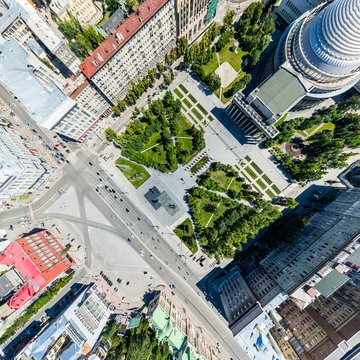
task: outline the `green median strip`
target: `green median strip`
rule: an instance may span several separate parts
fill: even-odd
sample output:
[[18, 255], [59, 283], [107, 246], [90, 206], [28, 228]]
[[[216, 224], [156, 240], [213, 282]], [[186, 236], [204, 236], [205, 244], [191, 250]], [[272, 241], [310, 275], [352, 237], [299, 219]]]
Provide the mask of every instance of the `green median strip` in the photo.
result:
[[270, 189], [269, 189], [265, 191], [268, 196], [272, 199], [276, 197], [275, 196]]
[[188, 92], [188, 91], [185, 87], [184, 85], [180, 84], [179, 87], [186, 95]]
[[245, 159], [249, 162], [251, 162], [252, 159], [247, 155], [246, 157], [245, 155]]
[[200, 104], [197, 104], [197, 106], [206, 117], [208, 114], [208, 113], [204, 107]]
[[210, 121], [213, 121], [214, 119], [210, 114], [208, 117]]
[[181, 99], [185, 96], [177, 89], [174, 89], [174, 93]]
[[182, 100], [185, 105], [190, 109], [192, 106], [192, 104], [185, 98]]
[[247, 175], [243, 172], [241, 172], [241, 174], [250, 184], [252, 182]]
[[270, 185], [272, 184], [272, 182], [269, 177], [265, 174], [262, 176], [265, 181]]
[[256, 184], [251, 184], [258, 193], [261, 193], [260, 189], [259, 189], [254, 185]]
[[261, 179], [259, 179], [255, 182], [264, 190], [265, 190], [267, 186], [265, 184]]
[[196, 104], [197, 102], [197, 101], [192, 94], [188, 94], [188, 96], [193, 103]]
[[258, 167], [256, 163], [253, 162], [250, 164], [260, 175], [263, 174], [263, 171]]
[[279, 195], [281, 192], [281, 190], [274, 184], [271, 186], [274, 191]]
[[203, 116], [197, 111], [198, 110], [194, 108], [191, 110], [196, 117], [201, 121], [203, 118]]
[[251, 170], [249, 166], [247, 166], [244, 170], [255, 180], [258, 176], [256, 175], [252, 169]]

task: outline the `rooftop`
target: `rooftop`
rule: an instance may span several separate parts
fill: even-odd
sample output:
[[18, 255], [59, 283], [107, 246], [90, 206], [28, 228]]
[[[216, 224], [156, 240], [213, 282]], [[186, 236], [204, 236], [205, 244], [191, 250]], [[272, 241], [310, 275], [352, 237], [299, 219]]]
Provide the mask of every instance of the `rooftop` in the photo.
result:
[[314, 288], [320, 292], [324, 297], [328, 297], [331, 295], [348, 281], [351, 279], [347, 276], [335, 270], [333, 270], [329, 273], [322, 279], [316, 284], [315, 283]]
[[110, 35], [112, 30], [117, 28], [123, 22], [126, 17], [126, 12], [121, 8], [123, 7], [119, 7], [111, 16], [105, 23], [102, 27], [103, 30], [109, 35]]
[[153, 17], [155, 13], [159, 11], [167, 2], [169, 0], [145, 0], [139, 7], [134, 9], [135, 11], [116, 29], [104, 40], [100, 46], [90, 53], [90, 55], [79, 67], [83, 74], [89, 79], [110, 59]]

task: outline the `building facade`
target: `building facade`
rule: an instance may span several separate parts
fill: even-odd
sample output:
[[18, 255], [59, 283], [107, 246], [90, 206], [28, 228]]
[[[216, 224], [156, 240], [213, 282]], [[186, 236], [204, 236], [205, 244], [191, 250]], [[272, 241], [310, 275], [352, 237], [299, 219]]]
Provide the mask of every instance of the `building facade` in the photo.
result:
[[174, 5], [173, 0], [146, 0], [96, 49], [90, 55], [79, 67], [82, 73], [104, 98], [108, 102], [115, 104], [117, 99], [122, 99], [127, 91], [131, 89], [131, 85], [130, 81], [135, 81], [147, 74], [149, 69], [155, 67], [156, 62], [164, 60], [165, 53], [167, 53], [176, 45], [176, 27]]
[[6, 199], [19, 197], [25, 195], [38, 187], [42, 183], [41, 179], [45, 179], [48, 173], [48, 171], [42, 163], [39, 158], [29, 151], [21, 137], [13, 129], [0, 125], [0, 199]]
[[189, 0], [176, 0], [176, 12], [178, 27], [178, 33], [179, 37], [183, 36], [187, 38], [191, 41], [214, 19], [216, 12], [218, 0], [197, 0], [193, 1]]
[[282, 0], [276, 11], [277, 16], [280, 17], [282, 24], [289, 25], [306, 12], [312, 10], [326, 0]]
[[81, 26], [86, 26], [89, 24], [95, 24], [101, 20], [102, 16], [102, 10], [97, 7], [92, 0], [55, 0], [50, 3], [50, 8], [58, 18], [62, 21], [69, 21], [70, 19], [69, 13], [78, 20]]
[[[275, 60], [276, 71], [246, 97], [240, 91], [226, 111], [234, 118], [249, 136], [253, 137], [255, 141], [260, 141], [266, 138], [272, 138], [277, 135], [277, 131], [273, 124], [289, 111], [293, 111], [310, 108], [328, 98], [342, 94], [356, 85], [360, 78], [360, 34], [357, 30], [360, 25], [360, 0], [334, 0], [333, 2], [323, 3], [311, 11], [303, 14], [288, 27], [280, 39], [276, 52]], [[289, 0], [289, 4], [293, 2]]]
[[90, 353], [104, 328], [113, 310], [113, 306], [106, 298], [106, 294], [101, 292], [94, 283], [85, 288], [67, 309], [66, 309], [46, 327], [42, 329], [20, 354], [17, 355], [16, 359], [33, 359], [37, 360], [46, 359], [62, 359], [75, 360], [81, 358], [89, 358]]

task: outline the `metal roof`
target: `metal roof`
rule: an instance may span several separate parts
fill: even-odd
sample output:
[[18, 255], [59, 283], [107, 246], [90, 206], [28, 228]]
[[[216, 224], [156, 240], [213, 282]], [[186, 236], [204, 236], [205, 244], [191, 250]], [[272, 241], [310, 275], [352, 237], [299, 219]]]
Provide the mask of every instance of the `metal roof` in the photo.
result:
[[314, 284], [314, 288], [320, 292], [326, 298], [330, 296], [350, 279], [349, 277], [335, 270], [333, 270], [328, 274], [315, 285]]
[[350, 255], [345, 259], [345, 263], [350, 263], [355, 265], [359, 267], [360, 267], [360, 248], [359, 248], [356, 250]]
[[287, 110], [292, 105], [305, 95], [306, 90], [297, 77], [286, 70], [281, 68], [267, 79], [254, 91], [253, 95], [258, 97], [274, 114], [281, 114]]

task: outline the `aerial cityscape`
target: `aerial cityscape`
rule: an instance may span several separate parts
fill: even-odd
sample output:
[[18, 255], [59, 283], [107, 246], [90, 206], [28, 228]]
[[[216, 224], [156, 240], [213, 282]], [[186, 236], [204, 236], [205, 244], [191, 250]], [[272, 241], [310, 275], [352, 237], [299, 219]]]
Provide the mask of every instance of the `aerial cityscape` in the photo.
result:
[[360, 360], [360, 0], [0, 0], [0, 359], [41, 360]]

